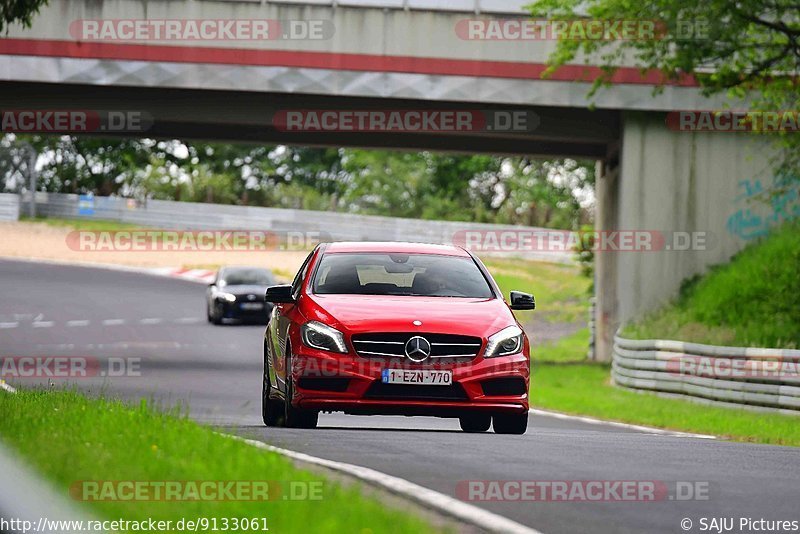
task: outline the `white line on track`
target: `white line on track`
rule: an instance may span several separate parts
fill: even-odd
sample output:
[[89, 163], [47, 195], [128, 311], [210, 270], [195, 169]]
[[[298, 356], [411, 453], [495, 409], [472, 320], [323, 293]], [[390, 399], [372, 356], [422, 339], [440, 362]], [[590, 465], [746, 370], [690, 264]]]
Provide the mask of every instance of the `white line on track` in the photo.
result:
[[91, 323], [90, 322], [89, 320], [70, 320], [66, 322], [66, 326], [68, 327], [87, 326]]
[[5, 329], [16, 328], [19, 324], [19, 323], [15, 321], [16, 322], [0, 322], [0, 329]]
[[32, 324], [33, 328], [48, 328], [54, 326], [54, 321], [34, 321]]
[[191, 324], [203, 322], [206, 319], [204, 319], [200, 317], [187, 317], [183, 318], [178, 318], [173, 320], [175, 323], [180, 324]]
[[223, 434], [229, 437], [242, 441], [258, 448], [275, 452], [301, 462], [305, 462], [348, 474], [363, 481], [377, 485], [389, 491], [450, 516], [490, 532], [525, 534], [541, 534], [540, 532], [504, 517], [406, 480], [365, 467], [321, 458], [298, 452], [280, 448], [255, 440], [248, 439], [233, 435]]
[[603, 425], [639, 431], [652, 434], [656, 434], [677, 437], [685, 437], [701, 439], [717, 439], [717, 437], [712, 435], [699, 434], [676, 431], [625, 423], [614, 421], [609, 421], [583, 416], [571, 415], [547, 410], [535, 409], [531, 408], [528, 412], [534, 415], [550, 417], [558, 419], [577, 421], [590, 424]]
[[121, 325], [125, 323], [125, 319], [106, 319], [102, 321], [102, 325], [108, 326]]
[[144, 318], [139, 321], [141, 325], [150, 324], [158, 324], [163, 322], [163, 319], [159, 318]]

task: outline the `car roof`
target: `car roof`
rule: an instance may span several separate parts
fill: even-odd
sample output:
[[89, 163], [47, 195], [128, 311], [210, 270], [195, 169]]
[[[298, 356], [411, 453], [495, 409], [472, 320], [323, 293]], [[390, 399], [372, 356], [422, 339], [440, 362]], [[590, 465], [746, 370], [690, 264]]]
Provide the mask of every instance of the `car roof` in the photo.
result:
[[470, 255], [462, 248], [451, 245], [442, 245], [422, 243], [398, 242], [334, 242], [328, 244], [324, 253], [389, 253], [412, 254], [433, 254], [466, 257]]

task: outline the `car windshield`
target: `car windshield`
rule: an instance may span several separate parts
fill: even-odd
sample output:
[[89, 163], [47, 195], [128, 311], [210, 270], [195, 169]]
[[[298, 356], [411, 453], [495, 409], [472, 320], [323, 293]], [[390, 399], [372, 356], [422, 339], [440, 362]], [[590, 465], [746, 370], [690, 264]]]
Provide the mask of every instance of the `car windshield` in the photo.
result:
[[274, 284], [274, 279], [269, 271], [262, 269], [237, 269], [235, 270], [227, 270], [223, 272], [221, 279], [222, 285], [256, 285], [265, 286]]
[[490, 298], [494, 296], [488, 282], [474, 261], [468, 257], [426, 254], [360, 253], [325, 254], [322, 258], [313, 283], [313, 292], [319, 294], [349, 294], [484, 298]]

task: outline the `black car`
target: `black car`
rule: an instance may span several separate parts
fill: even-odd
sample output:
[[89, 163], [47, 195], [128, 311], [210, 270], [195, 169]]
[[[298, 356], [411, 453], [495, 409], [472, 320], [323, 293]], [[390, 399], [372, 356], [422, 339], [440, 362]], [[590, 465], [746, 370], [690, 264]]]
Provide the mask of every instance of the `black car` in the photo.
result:
[[267, 287], [276, 284], [274, 276], [268, 269], [252, 267], [224, 267], [218, 271], [215, 281], [207, 287], [207, 313], [208, 321], [218, 325], [227, 320], [255, 321], [265, 323], [268, 319], [273, 305], [265, 301], [265, 292]]

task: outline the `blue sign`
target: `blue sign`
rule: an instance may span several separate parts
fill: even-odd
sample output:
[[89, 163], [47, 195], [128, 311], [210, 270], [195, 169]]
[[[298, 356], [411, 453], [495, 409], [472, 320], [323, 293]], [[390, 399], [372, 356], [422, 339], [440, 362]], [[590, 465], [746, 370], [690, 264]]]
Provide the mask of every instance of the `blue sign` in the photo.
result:
[[94, 197], [92, 193], [88, 194], [79, 196], [78, 207], [78, 215], [94, 215], [95, 209]]

